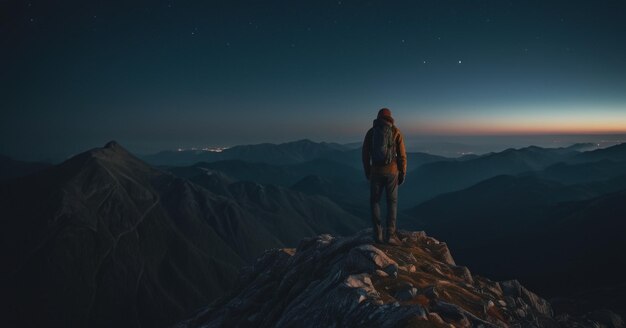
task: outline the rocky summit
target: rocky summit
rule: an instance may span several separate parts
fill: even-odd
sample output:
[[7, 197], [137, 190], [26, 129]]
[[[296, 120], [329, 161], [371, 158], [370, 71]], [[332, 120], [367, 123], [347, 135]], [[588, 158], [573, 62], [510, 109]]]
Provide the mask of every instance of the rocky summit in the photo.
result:
[[268, 250], [254, 265], [243, 270], [236, 287], [230, 294], [199, 311], [191, 318], [178, 324], [178, 328], [187, 327], [623, 327], [622, 318], [608, 310], [594, 311], [582, 316], [573, 316], [563, 313], [555, 314], [550, 303], [527, 289], [515, 280], [497, 282], [472, 274], [468, 268], [456, 264], [446, 244], [428, 236], [423, 232], [400, 232], [401, 246], [372, 244], [371, 231], [363, 231], [351, 237], [335, 237], [326, 234], [302, 240], [296, 249], [287, 248]]

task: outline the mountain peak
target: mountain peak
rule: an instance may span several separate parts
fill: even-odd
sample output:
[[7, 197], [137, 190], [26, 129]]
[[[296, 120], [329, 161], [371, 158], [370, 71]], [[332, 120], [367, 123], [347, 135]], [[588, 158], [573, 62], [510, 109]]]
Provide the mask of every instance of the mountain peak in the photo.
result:
[[104, 148], [113, 149], [122, 148], [122, 147], [117, 141], [113, 140], [112, 140], [105, 144]]
[[102, 147], [97, 147], [76, 155], [67, 160], [59, 165], [65, 171], [69, 174], [73, 174], [90, 168], [103, 166], [107, 167], [109, 171], [121, 169], [128, 170], [134, 170], [134, 174], [138, 174], [137, 170], [145, 172], [153, 170], [150, 166], [139, 159], [115, 141], [110, 141]]
[[[287, 326], [312, 327], [335, 326], [339, 322], [344, 326], [409, 327], [506, 327], [510, 326], [537, 327], [593, 327], [590, 317], [555, 316], [550, 303], [525, 288], [516, 280], [497, 282], [471, 274], [467, 267], [456, 265], [445, 243], [440, 242], [422, 232], [398, 232], [403, 245], [396, 247], [371, 243], [371, 230], [365, 230], [351, 237], [334, 237], [328, 234], [302, 240], [297, 249], [276, 249], [268, 251], [250, 268], [244, 269], [240, 279], [240, 285], [221, 301], [198, 313], [196, 317], [181, 323], [177, 327], [234, 326]], [[620, 318], [611, 312], [612, 318]]]
[[133, 156], [130, 152], [125, 149], [124, 147], [114, 140], [107, 142], [102, 148], [96, 148], [91, 151], [93, 155], [105, 153], [108, 157], [115, 156]]

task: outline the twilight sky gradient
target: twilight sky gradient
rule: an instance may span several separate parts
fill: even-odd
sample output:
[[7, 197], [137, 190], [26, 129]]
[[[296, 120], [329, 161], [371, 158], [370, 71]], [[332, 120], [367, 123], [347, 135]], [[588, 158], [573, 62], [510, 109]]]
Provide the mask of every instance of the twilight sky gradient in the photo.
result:
[[404, 133], [410, 137], [448, 135], [626, 133], [626, 1], [468, 1], [100, 1], [0, 1], [0, 131], [0, 153], [20, 158], [74, 153], [115, 139], [136, 152], [150, 152], [167, 148], [287, 141], [309, 137], [317, 141], [360, 141], [379, 107], [390, 107]]

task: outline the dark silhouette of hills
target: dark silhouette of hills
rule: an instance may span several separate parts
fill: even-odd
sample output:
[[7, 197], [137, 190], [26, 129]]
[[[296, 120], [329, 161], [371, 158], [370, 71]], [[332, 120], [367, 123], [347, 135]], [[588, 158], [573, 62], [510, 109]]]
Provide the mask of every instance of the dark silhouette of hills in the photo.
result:
[[[405, 227], [426, 229], [439, 238], [446, 238], [457, 251], [458, 258], [465, 263], [470, 263], [477, 272], [503, 279], [516, 278], [544, 295], [576, 297], [594, 290], [606, 290], [623, 283], [623, 271], [626, 267], [626, 261], [620, 253], [626, 246], [623, 236], [626, 226], [624, 221], [626, 210], [626, 176], [600, 182], [566, 185], [559, 182], [531, 175], [517, 176], [500, 176], [492, 178], [460, 191], [443, 194], [421, 204], [408, 212], [415, 218]], [[621, 313], [626, 313], [626, 300], [623, 294], [603, 292], [604, 297], [588, 301], [592, 307], [607, 306]]]
[[[297, 141], [278, 144], [265, 143], [261, 144], [237, 146], [218, 152], [199, 150], [166, 151], [142, 157], [150, 164], [162, 166], [189, 166], [201, 162], [208, 163], [219, 162], [230, 163], [241, 166], [243, 161], [250, 164], [280, 165], [279, 166], [309, 162], [317, 160], [324, 161], [330, 161], [349, 166], [362, 172], [361, 153], [361, 147], [356, 148], [352, 145], [342, 145], [334, 143], [316, 142], [305, 139]], [[449, 160], [448, 158], [419, 152], [408, 152], [408, 169], [412, 170], [426, 163]], [[323, 164], [323, 161], [316, 164]], [[239, 163], [230, 161], [239, 161]]]
[[[586, 175], [580, 175], [575, 171], [586, 170], [587, 166], [596, 164], [576, 162], [572, 159], [581, 154], [578, 150], [594, 148], [594, 144], [576, 144], [565, 148], [543, 148], [532, 146], [520, 149], [508, 149], [499, 153], [493, 153], [481, 156], [469, 156], [456, 159], [451, 159], [420, 153], [409, 153], [409, 168], [414, 167], [407, 175], [407, 182], [401, 189], [399, 205], [403, 208], [410, 208], [439, 194], [462, 189], [489, 178], [504, 174], [514, 175], [546, 169], [545, 175], [554, 180], [559, 173], [564, 180], [566, 171], [571, 171], [571, 181]], [[288, 187], [311, 194], [316, 194], [326, 196], [354, 214], [367, 215], [367, 193], [360, 160], [360, 149], [333, 152], [326, 157], [289, 165], [281, 165], [234, 160], [198, 163], [189, 168], [173, 167], [168, 169], [180, 176], [189, 177], [209, 170], [223, 173], [236, 180], [251, 181], [266, 184], [274, 184]], [[611, 171], [599, 166], [596, 175], [615, 176], [620, 170], [620, 166], [613, 162]], [[566, 165], [568, 170], [560, 170]], [[588, 178], [588, 182], [598, 180]]]
[[19, 177], [25, 176], [42, 170], [52, 165], [51, 164], [40, 162], [30, 162], [15, 160], [6, 156], [0, 155], [0, 180], [2, 180]]
[[574, 161], [596, 161], [603, 160], [622, 161], [626, 161], [626, 143], [616, 145], [607, 148], [599, 149], [582, 153], [574, 157]]
[[618, 178], [626, 175], [626, 161], [615, 161], [606, 159], [602, 159], [594, 162], [574, 163], [565, 163], [563, 162], [552, 165], [541, 171], [529, 173], [549, 179], [555, 180], [567, 184], [573, 184], [588, 183], [596, 181], [608, 180]]
[[497, 282], [471, 273], [467, 267], [457, 265], [446, 244], [428, 236], [423, 232], [410, 232], [400, 231], [401, 245], [396, 247], [371, 243], [371, 229], [349, 237], [334, 237], [328, 234], [302, 240], [296, 248], [270, 250], [243, 272], [236, 287], [224, 298], [177, 325], [178, 328], [213, 327], [464, 327], [624, 327], [621, 317], [607, 310], [588, 311], [576, 317], [566, 313], [555, 313], [552, 304], [524, 287], [516, 280]]
[[584, 152], [596, 150], [598, 149], [599, 145], [594, 143], [576, 143], [564, 148], [574, 151], [583, 152]]
[[572, 148], [542, 148], [534, 146], [518, 149], [510, 149], [497, 153], [493, 153], [470, 159], [427, 163], [408, 173], [404, 191], [400, 196], [400, 203], [407, 207], [414, 206], [439, 194], [466, 188], [483, 180], [500, 175], [516, 175], [524, 172], [541, 170], [551, 165], [561, 162], [567, 162], [580, 153]]
[[232, 284], [238, 268], [268, 248], [281, 247], [303, 237], [329, 231], [347, 233], [363, 227], [363, 223], [323, 197], [312, 196], [283, 188], [247, 183], [234, 183], [222, 175], [206, 176], [214, 180], [213, 185], [199, 181], [195, 183], [151, 167], [129, 153], [115, 142], [78, 155], [60, 164], [28, 176], [0, 183], [0, 219], [2, 268], [0, 276], [3, 321], [10, 326], [73, 326], [132, 327], [147, 326], [162, 327], [172, 323], [201, 305], [208, 303], [224, 293]]

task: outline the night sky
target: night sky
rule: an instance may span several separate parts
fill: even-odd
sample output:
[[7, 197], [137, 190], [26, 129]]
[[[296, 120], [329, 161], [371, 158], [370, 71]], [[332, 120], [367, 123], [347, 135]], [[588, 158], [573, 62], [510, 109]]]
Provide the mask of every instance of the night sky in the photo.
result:
[[380, 107], [390, 107], [399, 127], [409, 138], [422, 136], [581, 133], [626, 133], [626, 1], [618, 1], [256, 1], [0, 1], [0, 6], [0, 64], [1, 128], [0, 153], [19, 158], [66, 155], [97, 146], [113, 138], [137, 153], [180, 147], [225, 146], [244, 143], [279, 142], [308, 138], [318, 141], [359, 142]]

